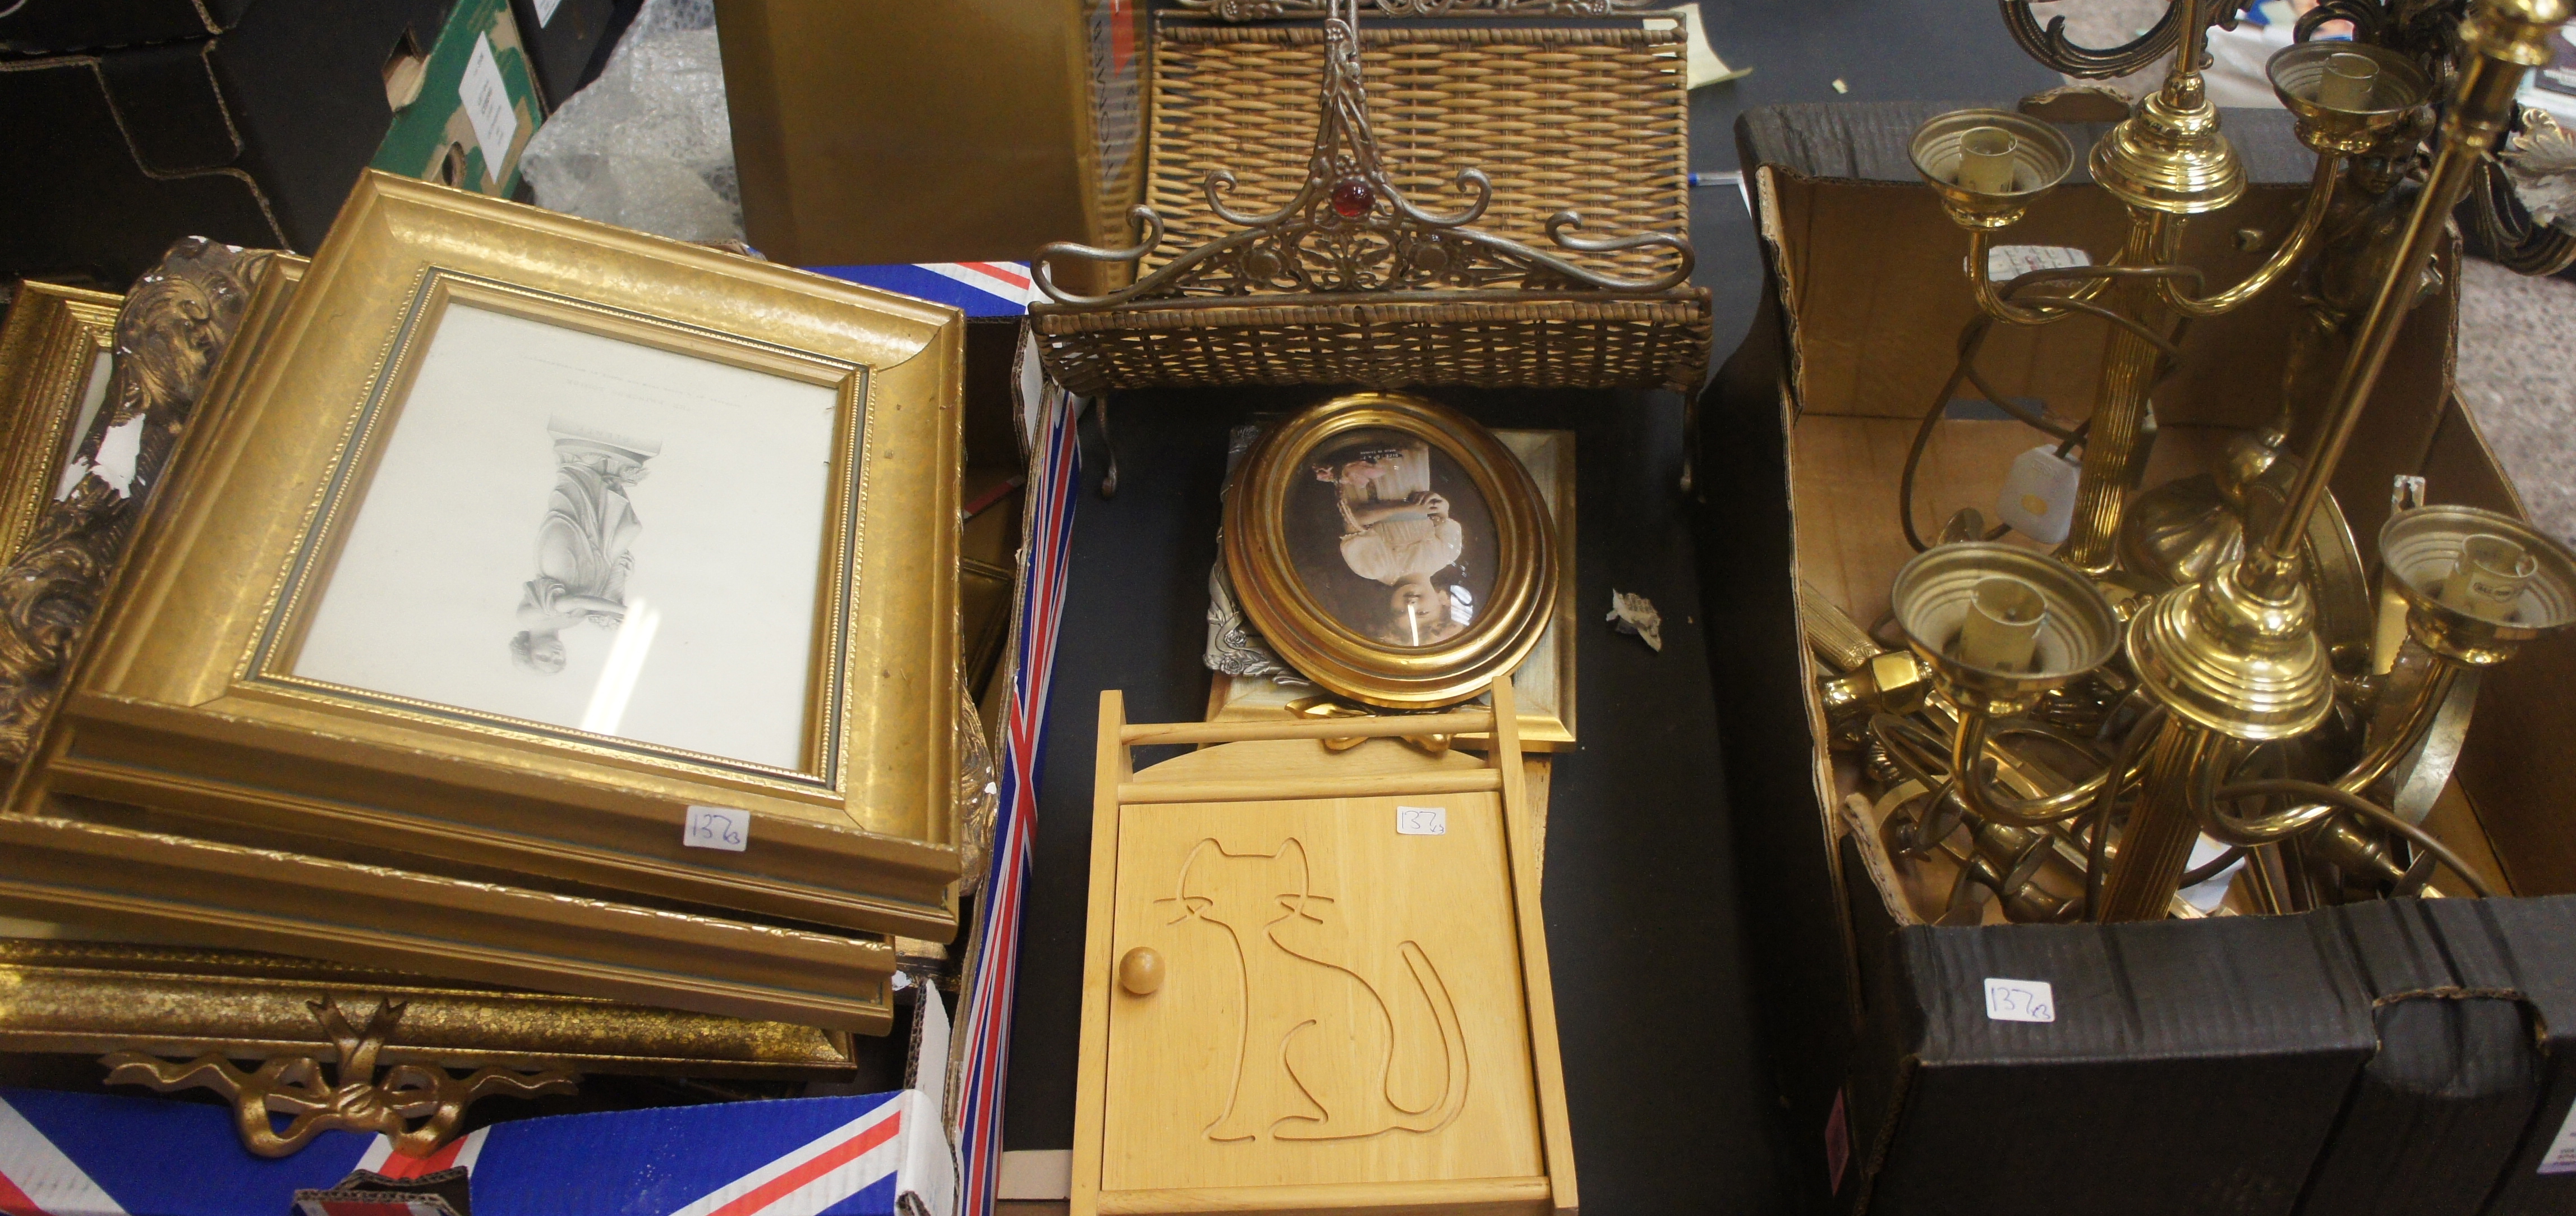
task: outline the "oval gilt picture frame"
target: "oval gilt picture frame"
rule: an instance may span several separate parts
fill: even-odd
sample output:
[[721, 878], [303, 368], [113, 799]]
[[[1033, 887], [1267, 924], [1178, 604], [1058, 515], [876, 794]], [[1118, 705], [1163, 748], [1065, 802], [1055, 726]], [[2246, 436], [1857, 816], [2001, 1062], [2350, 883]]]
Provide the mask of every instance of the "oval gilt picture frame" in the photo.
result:
[[1224, 506], [1224, 557], [1245, 614], [1285, 662], [1329, 692], [1383, 708], [1426, 709], [1468, 700], [1521, 663], [1549, 625], [1558, 573], [1547, 511], [1530, 473], [1488, 430], [1452, 409], [1403, 393], [1364, 393], [1331, 399], [1297, 414], [1264, 434], [1240, 465]]

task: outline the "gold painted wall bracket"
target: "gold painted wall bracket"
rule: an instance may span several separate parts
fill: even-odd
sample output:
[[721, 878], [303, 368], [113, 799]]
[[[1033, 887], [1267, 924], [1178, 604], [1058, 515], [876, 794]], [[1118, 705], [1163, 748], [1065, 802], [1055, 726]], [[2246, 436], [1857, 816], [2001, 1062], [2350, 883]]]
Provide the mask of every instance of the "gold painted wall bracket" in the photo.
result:
[[[182, 1064], [137, 1051], [117, 1051], [102, 1058], [111, 1084], [140, 1084], [164, 1092], [205, 1087], [234, 1102], [238, 1135], [247, 1149], [263, 1157], [291, 1156], [322, 1131], [342, 1130], [391, 1136], [399, 1153], [424, 1157], [453, 1136], [469, 1105], [488, 1096], [532, 1097], [575, 1092], [579, 1075], [561, 1065], [528, 1071], [486, 1065], [461, 1080], [442, 1068], [409, 1063], [379, 1070], [378, 1056], [407, 1006], [391, 999], [379, 1001], [362, 1026], [354, 1026], [332, 996], [306, 1003], [334, 1049], [333, 1082], [323, 1081], [324, 1066], [311, 1056], [272, 1057], [247, 1074], [221, 1055], [209, 1053]], [[289, 1121], [283, 1131], [273, 1127], [271, 1115], [285, 1115]]]

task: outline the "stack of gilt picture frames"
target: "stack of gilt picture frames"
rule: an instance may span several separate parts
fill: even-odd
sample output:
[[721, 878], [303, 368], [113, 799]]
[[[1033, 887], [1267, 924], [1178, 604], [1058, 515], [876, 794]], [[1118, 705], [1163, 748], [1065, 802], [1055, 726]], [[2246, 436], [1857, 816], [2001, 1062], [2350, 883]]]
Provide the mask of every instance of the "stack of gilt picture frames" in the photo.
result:
[[[626, 1006], [687, 1012], [625, 1070], [731, 1049], [758, 1075], [828, 1063], [832, 1036], [889, 1028], [895, 935], [945, 941], [954, 935], [961, 320], [953, 310], [697, 247], [389, 176], [367, 174], [312, 262], [199, 246], [213, 273], [149, 275], [128, 302], [110, 377], [68, 340], [50, 339], [51, 464], [7, 582], [105, 586], [91, 620], [64, 600], [68, 660], [0, 669], [0, 738], [22, 755], [0, 816], [0, 914], [192, 946], [268, 951], [321, 961], [270, 968], [305, 979], [415, 972], [467, 993], [498, 985], [578, 997], [595, 1027]], [[136, 975], [191, 969], [147, 951], [93, 992], [156, 990]], [[22, 327], [13, 308], [0, 385], [26, 401]], [[204, 331], [133, 338], [145, 300]], [[63, 970], [58, 948], [19, 947], [9, 967]], [[581, 1053], [560, 1033], [524, 1044], [522, 1058]]]

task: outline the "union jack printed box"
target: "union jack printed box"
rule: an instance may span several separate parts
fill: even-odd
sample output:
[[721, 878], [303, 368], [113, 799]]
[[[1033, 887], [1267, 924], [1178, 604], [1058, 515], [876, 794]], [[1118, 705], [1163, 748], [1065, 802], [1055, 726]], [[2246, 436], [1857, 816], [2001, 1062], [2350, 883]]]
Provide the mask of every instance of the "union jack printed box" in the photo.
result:
[[956, 1173], [935, 1106], [921, 1092], [718, 1104], [520, 1120], [477, 1130], [425, 1160], [393, 1156], [386, 1137], [327, 1131], [291, 1157], [265, 1160], [240, 1147], [227, 1107], [182, 1101], [0, 1088], [0, 1212], [15, 1216], [280, 1216], [296, 1209], [296, 1191], [330, 1189], [357, 1168], [399, 1178], [466, 1167], [473, 1216], [893, 1216], [904, 1192], [935, 1216], [951, 1213]]

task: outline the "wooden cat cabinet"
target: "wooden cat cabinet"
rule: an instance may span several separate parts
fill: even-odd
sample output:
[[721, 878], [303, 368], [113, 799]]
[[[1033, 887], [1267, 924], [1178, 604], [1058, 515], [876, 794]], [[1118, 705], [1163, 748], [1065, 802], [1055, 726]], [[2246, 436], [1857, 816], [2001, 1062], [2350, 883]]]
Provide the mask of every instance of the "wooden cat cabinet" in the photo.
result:
[[[1102, 693], [1071, 1201], [1074, 1213], [1573, 1213], [1578, 1205], [1538, 887], [1532, 820], [1509, 682], [1496, 683], [1492, 710], [1365, 719], [1127, 724], [1119, 691]], [[1494, 732], [1486, 755], [1423, 752], [1395, 736]], [[1210, 744], [1138, 771], [1134, 746]], [[1327, 751], [1321, 738], [1377, 736], [1344, 752]]]

